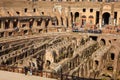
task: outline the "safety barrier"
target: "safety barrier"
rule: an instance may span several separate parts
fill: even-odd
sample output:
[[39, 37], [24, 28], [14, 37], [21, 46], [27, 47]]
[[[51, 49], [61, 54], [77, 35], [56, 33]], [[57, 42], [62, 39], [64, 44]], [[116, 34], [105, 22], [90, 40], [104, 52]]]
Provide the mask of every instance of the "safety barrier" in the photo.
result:
[[[48, 71], [39, 71], [39, 70], [36, 70], [32, 72], [32, 75], [35, 75], [35, 76], [46, 77], [46, 78], [54, 78], [54, 79], [58, 79], [58, 80], [98, 80], [98, 79], [92, 79], [92, 78], [82, 78], [77, 76], [73, 76], [73, 75], [66, 75], [66, 74], [62, 74], [62, 72], [61, 73], [48, 72]], [[0, 65], [0, 70], [3, 70], [3, 71], [9, 71], [9, 72], [22, 73], [23, 74], [24, 73], [24, 68], [21, 67], [5, 66], [5, 65]], [[99, 80], [100, 80], [100, 79]]]

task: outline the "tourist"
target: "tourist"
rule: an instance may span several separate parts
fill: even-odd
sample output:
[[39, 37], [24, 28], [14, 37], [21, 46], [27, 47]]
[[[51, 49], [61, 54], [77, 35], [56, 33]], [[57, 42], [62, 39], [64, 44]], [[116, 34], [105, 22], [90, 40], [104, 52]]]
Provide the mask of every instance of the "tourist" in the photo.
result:
[[28, 69], [25, 65], [24, 70], [26, 76], [28, 72]]
[[32, 74], [32, 68], [30, 68], [30, 77]]

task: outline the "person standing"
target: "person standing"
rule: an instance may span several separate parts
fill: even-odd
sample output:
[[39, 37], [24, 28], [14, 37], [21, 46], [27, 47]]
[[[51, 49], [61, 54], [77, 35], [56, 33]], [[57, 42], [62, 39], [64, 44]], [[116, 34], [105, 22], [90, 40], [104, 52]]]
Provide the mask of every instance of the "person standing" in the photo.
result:
[[25, 65], [24, 70], [26, 76], [28, 72], [28, 69]]

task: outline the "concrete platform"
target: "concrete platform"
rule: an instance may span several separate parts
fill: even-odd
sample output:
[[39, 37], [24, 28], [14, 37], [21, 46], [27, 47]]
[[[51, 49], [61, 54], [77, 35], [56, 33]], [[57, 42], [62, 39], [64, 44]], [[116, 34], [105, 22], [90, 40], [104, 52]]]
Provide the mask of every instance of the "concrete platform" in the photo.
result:
[[53, 79], [47, 78], [36, 76], [24, 75], [25, 74], [15, 73], [11, 72], [3, 71], [0, 70], [0, 80], [56, 80], [58, 79]]

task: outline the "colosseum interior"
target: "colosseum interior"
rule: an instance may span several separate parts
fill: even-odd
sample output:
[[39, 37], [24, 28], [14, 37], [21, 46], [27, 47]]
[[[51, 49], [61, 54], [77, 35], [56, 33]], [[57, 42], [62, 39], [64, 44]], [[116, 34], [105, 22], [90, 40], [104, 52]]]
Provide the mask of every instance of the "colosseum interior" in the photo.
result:
[[11, 72], [24, 73], [24, 67], [32, 67], [33, 71], [33, 75], [39, 76], [43, 77], [54, 78], [58, 80], [93, 80], [97, 79], [108, 80], [120, 80], [120, 4], [119, 0], [1, 0], [0, 3], [0, 70], [10, 71]]

